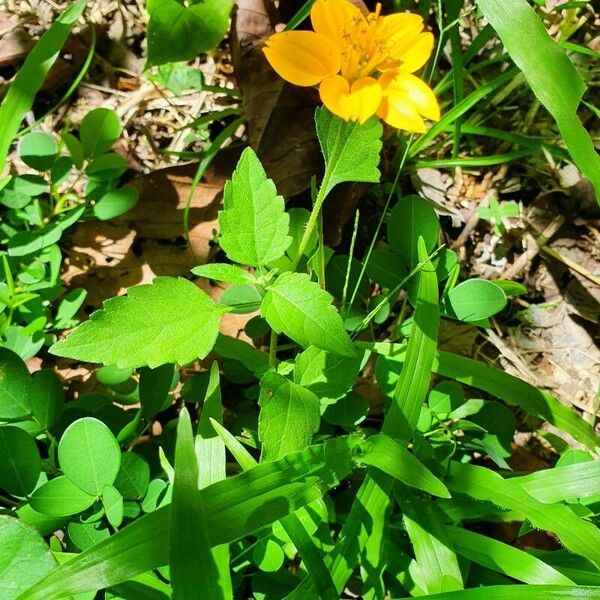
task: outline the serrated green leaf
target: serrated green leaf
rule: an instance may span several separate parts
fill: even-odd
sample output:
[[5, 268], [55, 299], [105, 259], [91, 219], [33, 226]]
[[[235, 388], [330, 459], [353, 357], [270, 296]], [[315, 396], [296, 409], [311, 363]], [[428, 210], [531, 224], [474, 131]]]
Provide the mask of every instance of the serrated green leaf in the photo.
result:
[[216, 304], [209, 296], [190, 282], [181, 278], [157, 277], [152, 284], [136, 286], [129, 289], [127, 297], [119, 297], [106, 300], [102, 309], [92, 314], [90, 320], [80, 325], [64, 340], [53, 345], [50, 351], [56, 355], [83, 361], [115, 365], [121, 368], [147, 366], [154, 367], [167, 363], [185, 364], [205, 356], [211, 351], [217, 336], [222, 315], [228, 311], [227, 307]]
[[289, 234], [289, 217], [285, 211], [283, 198], [277, 195], [274, 183], [268, 178], [261, 164], [253, 150], [247, 148], [242, 154], [231, 179], [224, 186], [223, 210], [219, 212], [220, 237], [219, 242], [222, 248], [231, 260], [238, 263], [255, 267], [267, 264], [280, 258], [293, 241]]
[[337, 184], [344, 182], [379, 182], [380, 174], [378, 167], [380, 159], [382, 127], [378, 119], [374, 117], [363, 124], [346, 121], [334, 115], [325, 108], [318, 108], [315, 115], [317, 133], [323, 155], [325, 159], [327, 177], [323, 182], [323, 193], [325, 197]]
[[345, 356], [355, 356], [356, 352], [348, 335], [344, 329], [341, 317], [332, 304], [332, 296], [320, 288], [318, 284], [312, 282], [307, 274], [295, 273], [284, 273], [268, 289], [261, 306], [261, 314], [277, 333], [283, 333], [304, 347], [312, 346]]
[[278, 459], [293, 452], [301, 451], [309, 445], [313, 435], [318, 429], [320, 421], [320, 405], [318, 397], [310, 391], [278, 374], [273, 372], [265, 373], [261, 381], [260, 413], [259, 417], [258, 432], [262, 445], [262, 460], [266, 461]]

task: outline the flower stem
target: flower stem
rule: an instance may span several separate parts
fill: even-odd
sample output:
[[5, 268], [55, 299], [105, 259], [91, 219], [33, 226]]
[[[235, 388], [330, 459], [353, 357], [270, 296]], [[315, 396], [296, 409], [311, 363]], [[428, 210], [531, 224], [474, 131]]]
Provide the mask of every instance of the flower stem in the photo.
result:
[[326, 197], [329, 186], [329, 182], [331, 175], [331, 171], [328, 166], [326, 168], [322, 183], [320, 187], [303, 235], [300, 242], [296, 256], [291, 267], [291, 271], [296, 271], [302, 257], [317, 224], [323, 203]]

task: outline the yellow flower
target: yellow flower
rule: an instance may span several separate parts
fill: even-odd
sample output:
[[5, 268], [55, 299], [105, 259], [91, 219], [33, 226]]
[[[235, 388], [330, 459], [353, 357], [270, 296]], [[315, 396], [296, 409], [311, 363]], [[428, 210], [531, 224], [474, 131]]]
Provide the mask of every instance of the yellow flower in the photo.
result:
[[431, 33], [423, 32], [424, 24], [420, 15], [405, 13], [380, 16], [381, 5], [377, 4], [375, 12], [365, 15], [348, 0], [315, 0], [311, 10], [311, 20], [314, 31], [293, 31], [277, 33], [268, 38], [264, 52], [273, 69], [284, 79], [298, 86], [319, 86], [321, 100], [330, 111], [343, 119], [362, 123], [376, 114], [395, 128], [416, 132], [425, 132], [424, 118], [438, 121], [440, 114], [438, 102], [429, 86], [413, 74], [425, 64], [432, 52], [434, 40]]

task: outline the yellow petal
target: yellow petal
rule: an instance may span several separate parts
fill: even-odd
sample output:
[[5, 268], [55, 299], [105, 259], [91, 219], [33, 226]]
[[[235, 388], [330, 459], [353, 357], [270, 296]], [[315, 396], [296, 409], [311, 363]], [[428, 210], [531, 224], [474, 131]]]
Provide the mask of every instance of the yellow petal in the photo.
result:
[[411, 74], [400, 71], [384, 73], [379, 80], [386, 97], [395, 97], [407, 99], [417, 111], [421, 115], [431, 120], [436, 121], [440, 119], [440, 109], [437, 99], [429, 86], [421, 79]]
[[310, 15], [312, 24], [315, 31], [340, 44], [345, 32], [348, 32], [354, 24], [365, 20], [359, 8], [353, 4], [348, 0], [316, 0], [312, 6]]
[[378, 82], [372, 78], [363, 78], [354, 82], [351, 87], [346, 79], [337, 74], [324, 80], [320, 87], [320, 96], [325, 106], [333, 113], [345, 120], [363, 123], [376, 113], [382, 99], [382, 89]]
[[434, 44], [434, 36], [429, 32], [421, 33], [402, 44], [399, 44], [393, 52], [395, 58], [401, 59], [401, 66], [402, 70], [411, 73], [421, 68], [428, 60], [432, 52]]
[[379, 23], [377, 32], [378, 38], [393, 44], [405, 38], [419, 33], [423, 30], [424, 24], [422, 17], [420, 15], [409, 13], [395, 13], [381, 18]]
[[328, 38], [323, 35], [309, 31], [288, 31], [274, 34], [268, 38], [264, 50], [267, 59], [273, 68], [283, 79], [299, 86], [311, 86], [338, 72], [340, 68], [341, 59], [338, 47]]
[[377, 112], [378, 116], [393, 127], [399, 129], [417, 133], [424, 133], [426, 130], [424, 122], [412, 104], [406, 98], [389, 96], [384, 98]]

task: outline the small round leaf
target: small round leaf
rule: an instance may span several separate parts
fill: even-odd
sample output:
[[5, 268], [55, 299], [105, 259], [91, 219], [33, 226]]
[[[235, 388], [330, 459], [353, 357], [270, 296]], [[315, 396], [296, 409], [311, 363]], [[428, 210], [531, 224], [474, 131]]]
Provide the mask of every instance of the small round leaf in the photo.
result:
[[52, 136], [42, 132], [31, 132], [22, 137], [18, 146], [18, 150], [21, 160], [30, 167], [38, 171], [46, 171], [51, 168], [58, 154], [58, 145]]
[[85, 417], [74, 422], [66, 429], [59, 443], [58, 452], [59, 461], [64, 474], [83, 491], [94, 496], [101, 495], [105, 487], [114, 483], [121, 465], [121, 453], [116, 439], [107, 426], [97, 419], [90, 417]]
[[423, 237], [428, 252], [434, 248], [437, 242], [439, 233], [439, 223], [435, 211], [427, 201], [419, 196], [412, 195], [401, 198], [392, 211], [389, 218], [387, 229], [389, 243], [396, 254], [398, 254], [407, 266], [412, 267], [418, 265], [418, 237]]
[[471, 322], [483, 320], [500, 312], [506, 305], [507, 299], [503, 290], [490, 281], [481, 279], [469, 279], [454, 287], [448, 294], [446, 305], [449, 313], [459, 320]]
[[115, 488], [122, 494], [124, 498], [132, 500], [141, 498], [146, 494], [150, 479], [150, 469], [148, 464], [144, 459], [134, 452], [127, 452], [122, 454], [121, 467], [115, 482]]
[[93, 504], [95, 500], [94, 496], [87, 494], [79, 488], [65, 476], [59, 476], [36, 489], [30, 497], [30, 504], [33, 509], [38, 512], [47, 515], [61, 517], [77, 514], [87, 509]]
[[127, 212], [135, 206], [138, 200], [138, 193], [136, 189], [132, 187], [125, 187], [108, 192], [94, 205], [93, 212], [96, 217], [101, 220], [109, 220], [117, 217]]
[[84, 118], [80, 127], [80, 137], [84, 152], [87, 157], [96, 157], [110, 149], [110, 148], [120, 136], [122, 128], [120, 120], [118, 116], [114, 111], [104, 108], [98, 108], [88, 113]]
[[0, 487], [11, 494], [18, 496], [24, 496], [34, 489], [41, 472], [41, 461], [39, 452], [34, 440], [28, 433], [19, 427], [11, 426], [1, 426], [0, 431]]

